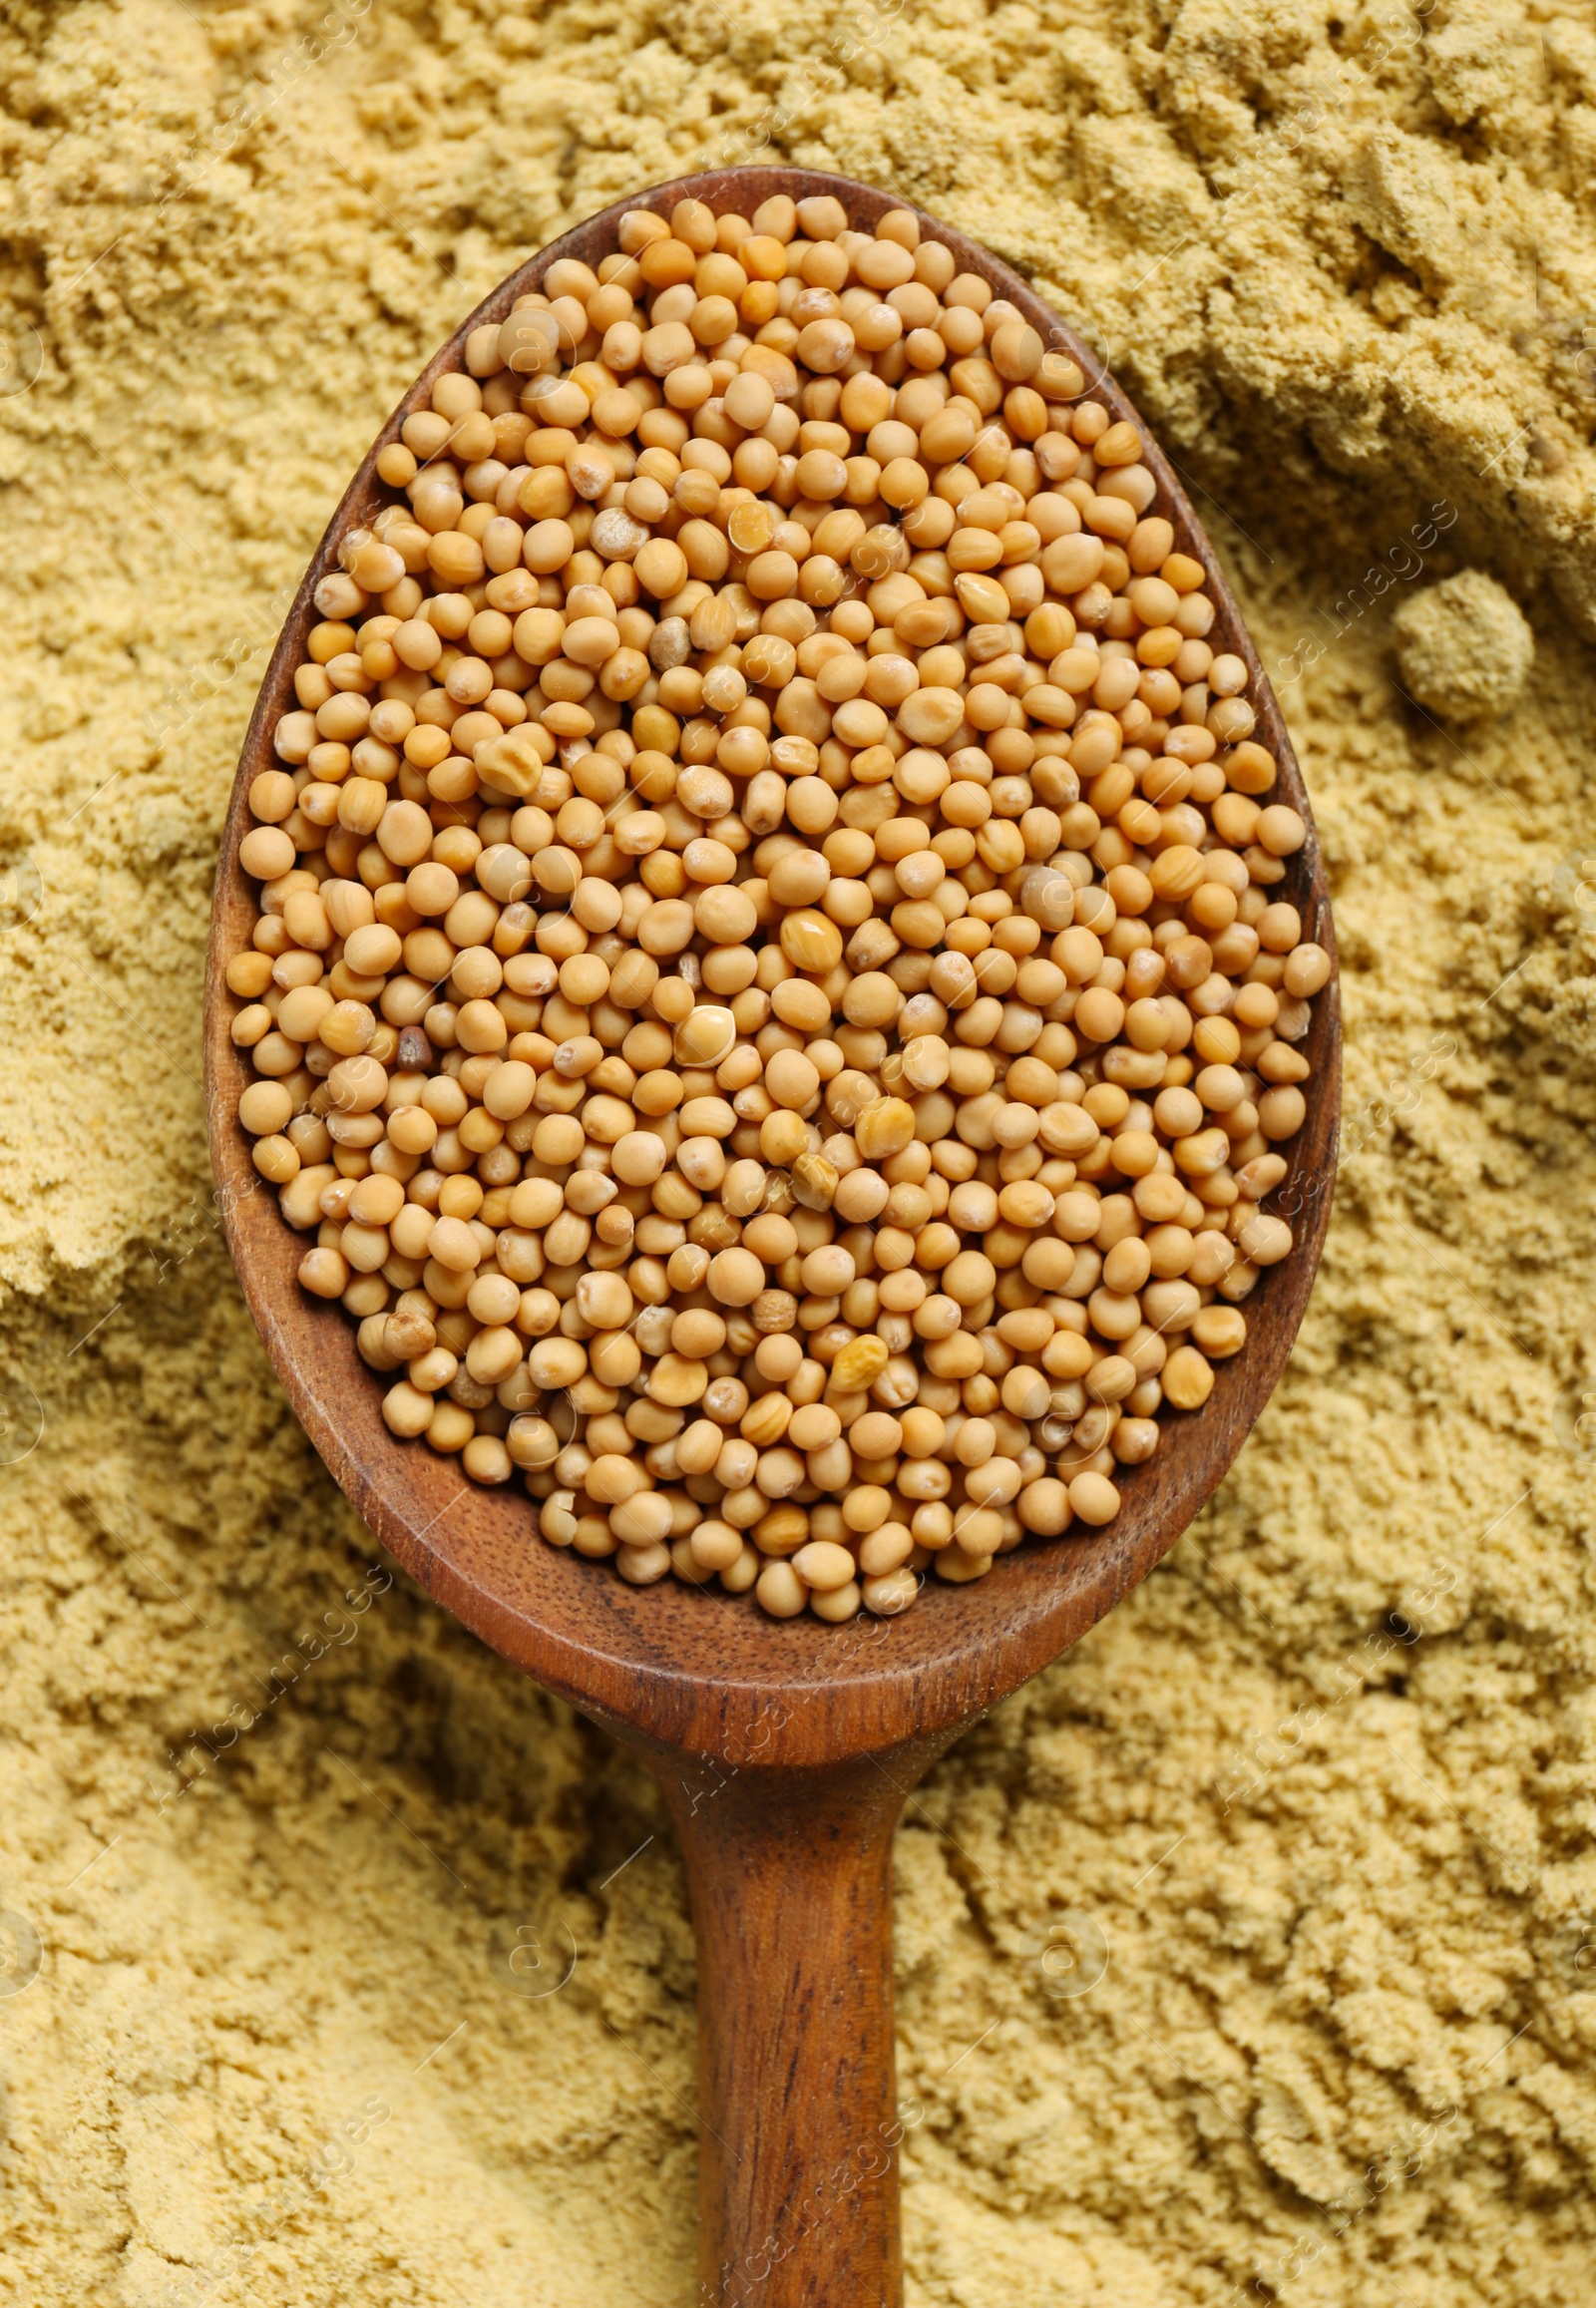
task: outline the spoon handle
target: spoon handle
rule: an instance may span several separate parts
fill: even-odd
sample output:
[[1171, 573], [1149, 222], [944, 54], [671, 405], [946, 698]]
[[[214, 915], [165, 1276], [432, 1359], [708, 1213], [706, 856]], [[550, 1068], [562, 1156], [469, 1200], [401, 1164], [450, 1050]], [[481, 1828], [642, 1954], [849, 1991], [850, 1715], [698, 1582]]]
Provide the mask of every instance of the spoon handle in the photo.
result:
[[899, 1748], [885, 1757], [799, 1771], [664, 1768], [665, 1781], [686, 1861], [698, 1947], [700, 2308], [902, 2308], [898, 2148], [904, 2128], [896, 2104], [891, 1927], [891, 1843], [898, 1810], [936, 1751]]

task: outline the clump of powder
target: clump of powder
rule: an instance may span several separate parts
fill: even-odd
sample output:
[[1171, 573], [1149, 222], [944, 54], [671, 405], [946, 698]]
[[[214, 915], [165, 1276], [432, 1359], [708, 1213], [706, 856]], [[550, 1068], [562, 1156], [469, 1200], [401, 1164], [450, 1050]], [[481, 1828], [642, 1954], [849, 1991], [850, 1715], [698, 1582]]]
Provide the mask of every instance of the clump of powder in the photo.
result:
[[1402, 684], [1417, 703], [1444, 720], [1460, 724], [1499, 717], [1515, 706], [1534, 662], [1534, 632], [1510, 593], [1485, 572], [1469, 568], [1407, 597], [1393, 615], [1393, 636]]

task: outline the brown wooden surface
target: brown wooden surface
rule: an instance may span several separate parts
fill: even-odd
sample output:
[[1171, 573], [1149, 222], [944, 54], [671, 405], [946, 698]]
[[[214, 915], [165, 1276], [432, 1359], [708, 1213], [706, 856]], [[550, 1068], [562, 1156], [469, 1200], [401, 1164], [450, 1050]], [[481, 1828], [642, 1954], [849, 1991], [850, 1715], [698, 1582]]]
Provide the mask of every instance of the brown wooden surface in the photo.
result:
[[[336, 540], [386, 500], [373, 461], [441, 372], [461, 366], [465, 334], [506, 312], [560, 254], [598, 262], [624, 209], [692, 196], [745, 214], [773, 192], [838, 194], [860, 227], [907, 201], [826, 174], [784, 168], [720, 171], [631, 195], [540, 252], [498, 288], [441, 349], [384, 427], [328, 527], [270, 662], [248, 730], [221, 843], [207, 974], [205, 1037], [210, 1146], [228, 1245], [270, 1357], [315, 1446], [372, 1531], [426, 1590], [510, 1661], [647, 1752], [671, 1799], [686, 1850], [700, 1951], [703, 2304], [898, 2303], [896, 2173], [869, 2178], [816, 2220], [803, 2210], [892, 2105], [890, 1943], [885, 1852], [902, 1792], [963, 1726], [1075, 1641], [1157, 1564], [1225, 1473], [1278, 1380], [1303, 1315], [1328, 1222], [1340, 1107], [1340, 1011], [1336, 979], [1314, 1001], [1308, 1110], [1284, 1192], [1297, 1246], [1245, 1302], [1251, 1335], [1199, 1414], [1166, 1418], [1157, 1456], [1120, 1476], [1123, 1509], [1104, 1531], [1024, 1544], [970, 1587], [935, 1580], [904, 1618], [829, 1628], [811, 1618], [775, 1623], [749, 1601], [669, 1582], [644, 1591], [534, 1536], [525, 1492], [473, 1487], [455, 1462], [390, 1436], [348, 1318], [299, 1292], [294, 1273], [304, 1248], [255, 1174], [234, 1110], [251, 1069], [230, 1041], [225, 962], [249, 941], [256, 891], [236, 863], [251, 777], [275, 762], [270, 740], [315, 615], [310, 589], [336, 563]], [[1247, 661], [1260, 738], [1281, 761], [1277, 792], [1309, 820], [1309, 838], [1277, 892], [1302, 910], [1305, 935], [1335, 951], [1320, 848], [1285, 725], [1206, 537], [1165, 458], [1150, 439], [1144, 453], [1179, 546], [1205, 563], [1219, 613], [1213, 640]], [[920, 211], [921, 223], [1075, 361], [1116, 420], [1136, 413], [1084, 344], [998, 258]]]
[[896, 1753], [886, 1768], [876, 1756], [800, 1772], [671, 1772], [665, 1785], [685, 1854], [698, 1951], [700, 2280], [706, 2308], [836, 2308], [837, 2303], [897, 2303], [902, 2299], [899, 2157], [890, 1914], [892, 1834], [905, 1796], [946, 1742], [945, 1736]]

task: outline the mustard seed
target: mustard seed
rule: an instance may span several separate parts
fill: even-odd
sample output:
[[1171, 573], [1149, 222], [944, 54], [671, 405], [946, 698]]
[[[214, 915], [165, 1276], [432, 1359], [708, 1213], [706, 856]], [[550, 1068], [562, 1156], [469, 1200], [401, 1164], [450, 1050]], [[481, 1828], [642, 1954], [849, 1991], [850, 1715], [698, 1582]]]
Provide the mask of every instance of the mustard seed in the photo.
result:
[[1240, 1303], [1294, 1242], [1271, 1209], [1313, 1094], [1301, 1042], [1333, 964], [1280, 890], [1308, 834], [1259, 738], [1249, 659], [1224, 647], [1205, 565], [1179, 550], [1135, 427], [1084, 395], [1081, 376], [902, 209], [858, 233], [828, 194], [728, 219], [697, 200], [622, 216], [609, 259], [550, 264], [539, 296], [472, 341], [378, 462], [386, 508], [344, 538], [238, 851], [262, 898], [251, 945], [227, 962], [234, 1044], [251, 1058], [237, 1120], [303, 1249], [300, 1283], [350, 1313], [391, 1433], [457, 1457], [471, 1481], [529, 1486], [541, 1535], [641, 1585], [718, 1583], [777, 1617], [893, 1616], [915, 1604], [925, 1572], [968, 1583], [1010, 1547], [1104, 1527], [1175, 1412], [1198, 1411], [1249, 1334]]

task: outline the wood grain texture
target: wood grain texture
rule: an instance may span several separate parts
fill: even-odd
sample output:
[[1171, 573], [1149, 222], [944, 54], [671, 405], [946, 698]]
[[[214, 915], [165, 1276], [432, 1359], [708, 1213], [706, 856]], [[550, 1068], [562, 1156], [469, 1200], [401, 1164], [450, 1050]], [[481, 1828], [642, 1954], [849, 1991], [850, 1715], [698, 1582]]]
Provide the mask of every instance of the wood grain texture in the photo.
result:
[[[810, 2217], [831, 2172], [891, 2118], [891, 1993], [886, 1851], [902, 1793], [958, 1731], [1075, 1641], [1158, 1563], [1226, 1472], [1279, 1377], [1302, 1318], [1328, 1225], [1340, 1109], [1340, 1010], [1336, 978], [1314, 1002], [1308, 1120], [1289, 1152], [1295, 1251], [1247, 1300], [1248, 1346], [1217, 1368], [1213, 1396], [1198, 1415], [1167, 1419], [1156, 1457], [1122, 1476], [1123, 1510], [1106, 1530], [1025, 1543], [974, 1586], [935, 1581], [905, 1618], [829, 1628], [810, 1618], [774, 1623], [747, 1601], [671, 1582], [643, 1591], [535, 1537], [524, 1492], [475, 1488], [454, 1462], [390, 1437], [348, 1319], [300, 1293], [294, 1275], [303, 1247], [256, 1176], [234, 1111], [250, 1069], [230, 1040], [225, 962], [249, 940], [256, 894], [236, 862], [251, 778], [274, 761], [270, 739], [315, 615], [310, 590], [336, 563], [336, 540], [387, 500], [373, 461], [442, 371], [459, 367], [468, 330], [503, 315], [561, 254], [596, 262], [611, 249], [622, 209], [690, 196], [745, 213], [773, 192], [837, 194], [860, 227], [907, 201], [826, 174], [777, 167], [686, 178], [619, 202], [528, 260], [460, 327], [390, 417], [332, 519], [274, 652], [247, 733], [221, 843], [207, 973], [206, 1060], [210, 1146], [227, 1240], [271, 1361], [313, 1443], [370, 1528], [429, 1593], [510, 1661], [646, 1752], [672, 1803], [686, 1852], [701, 1954], [703, 2302], [797, 2308], [800, 2302], [898, 2303], [896, 2170], [862, 2178], [840, 2205]], [[1299, 906], [1306, 936], [1335, 951], [1320, 848], [1290, 739], [1227, 584], [1175, 474], [1150, 438], [1144, 455], [1179, 547], [1204, 563], [1218, 613], [1213, 640], [1247, 662], [1260, 739], [1280, 760], [1278, 794], [1304, 814], [1310, 833], [1277, 894]], [[1073, 359], [1116, 420], [1136, 413], [1087, 347], [999, 259], [920, 211], [920, 224]]]
[[890, 1915], [892, 1835], [904, 1798], [946, 1742], [945, 1736], [895, 1753], [889, 1767], [873, 1755], [824, 1768], [666, 1783], [686, 1859], [698, 1951], [700, 2299], [714, 2308], [829, 2308], [840, 2302], [898, 2304], [902, 2295], [898, 2152], [904, 2128], [897, 2112]]

